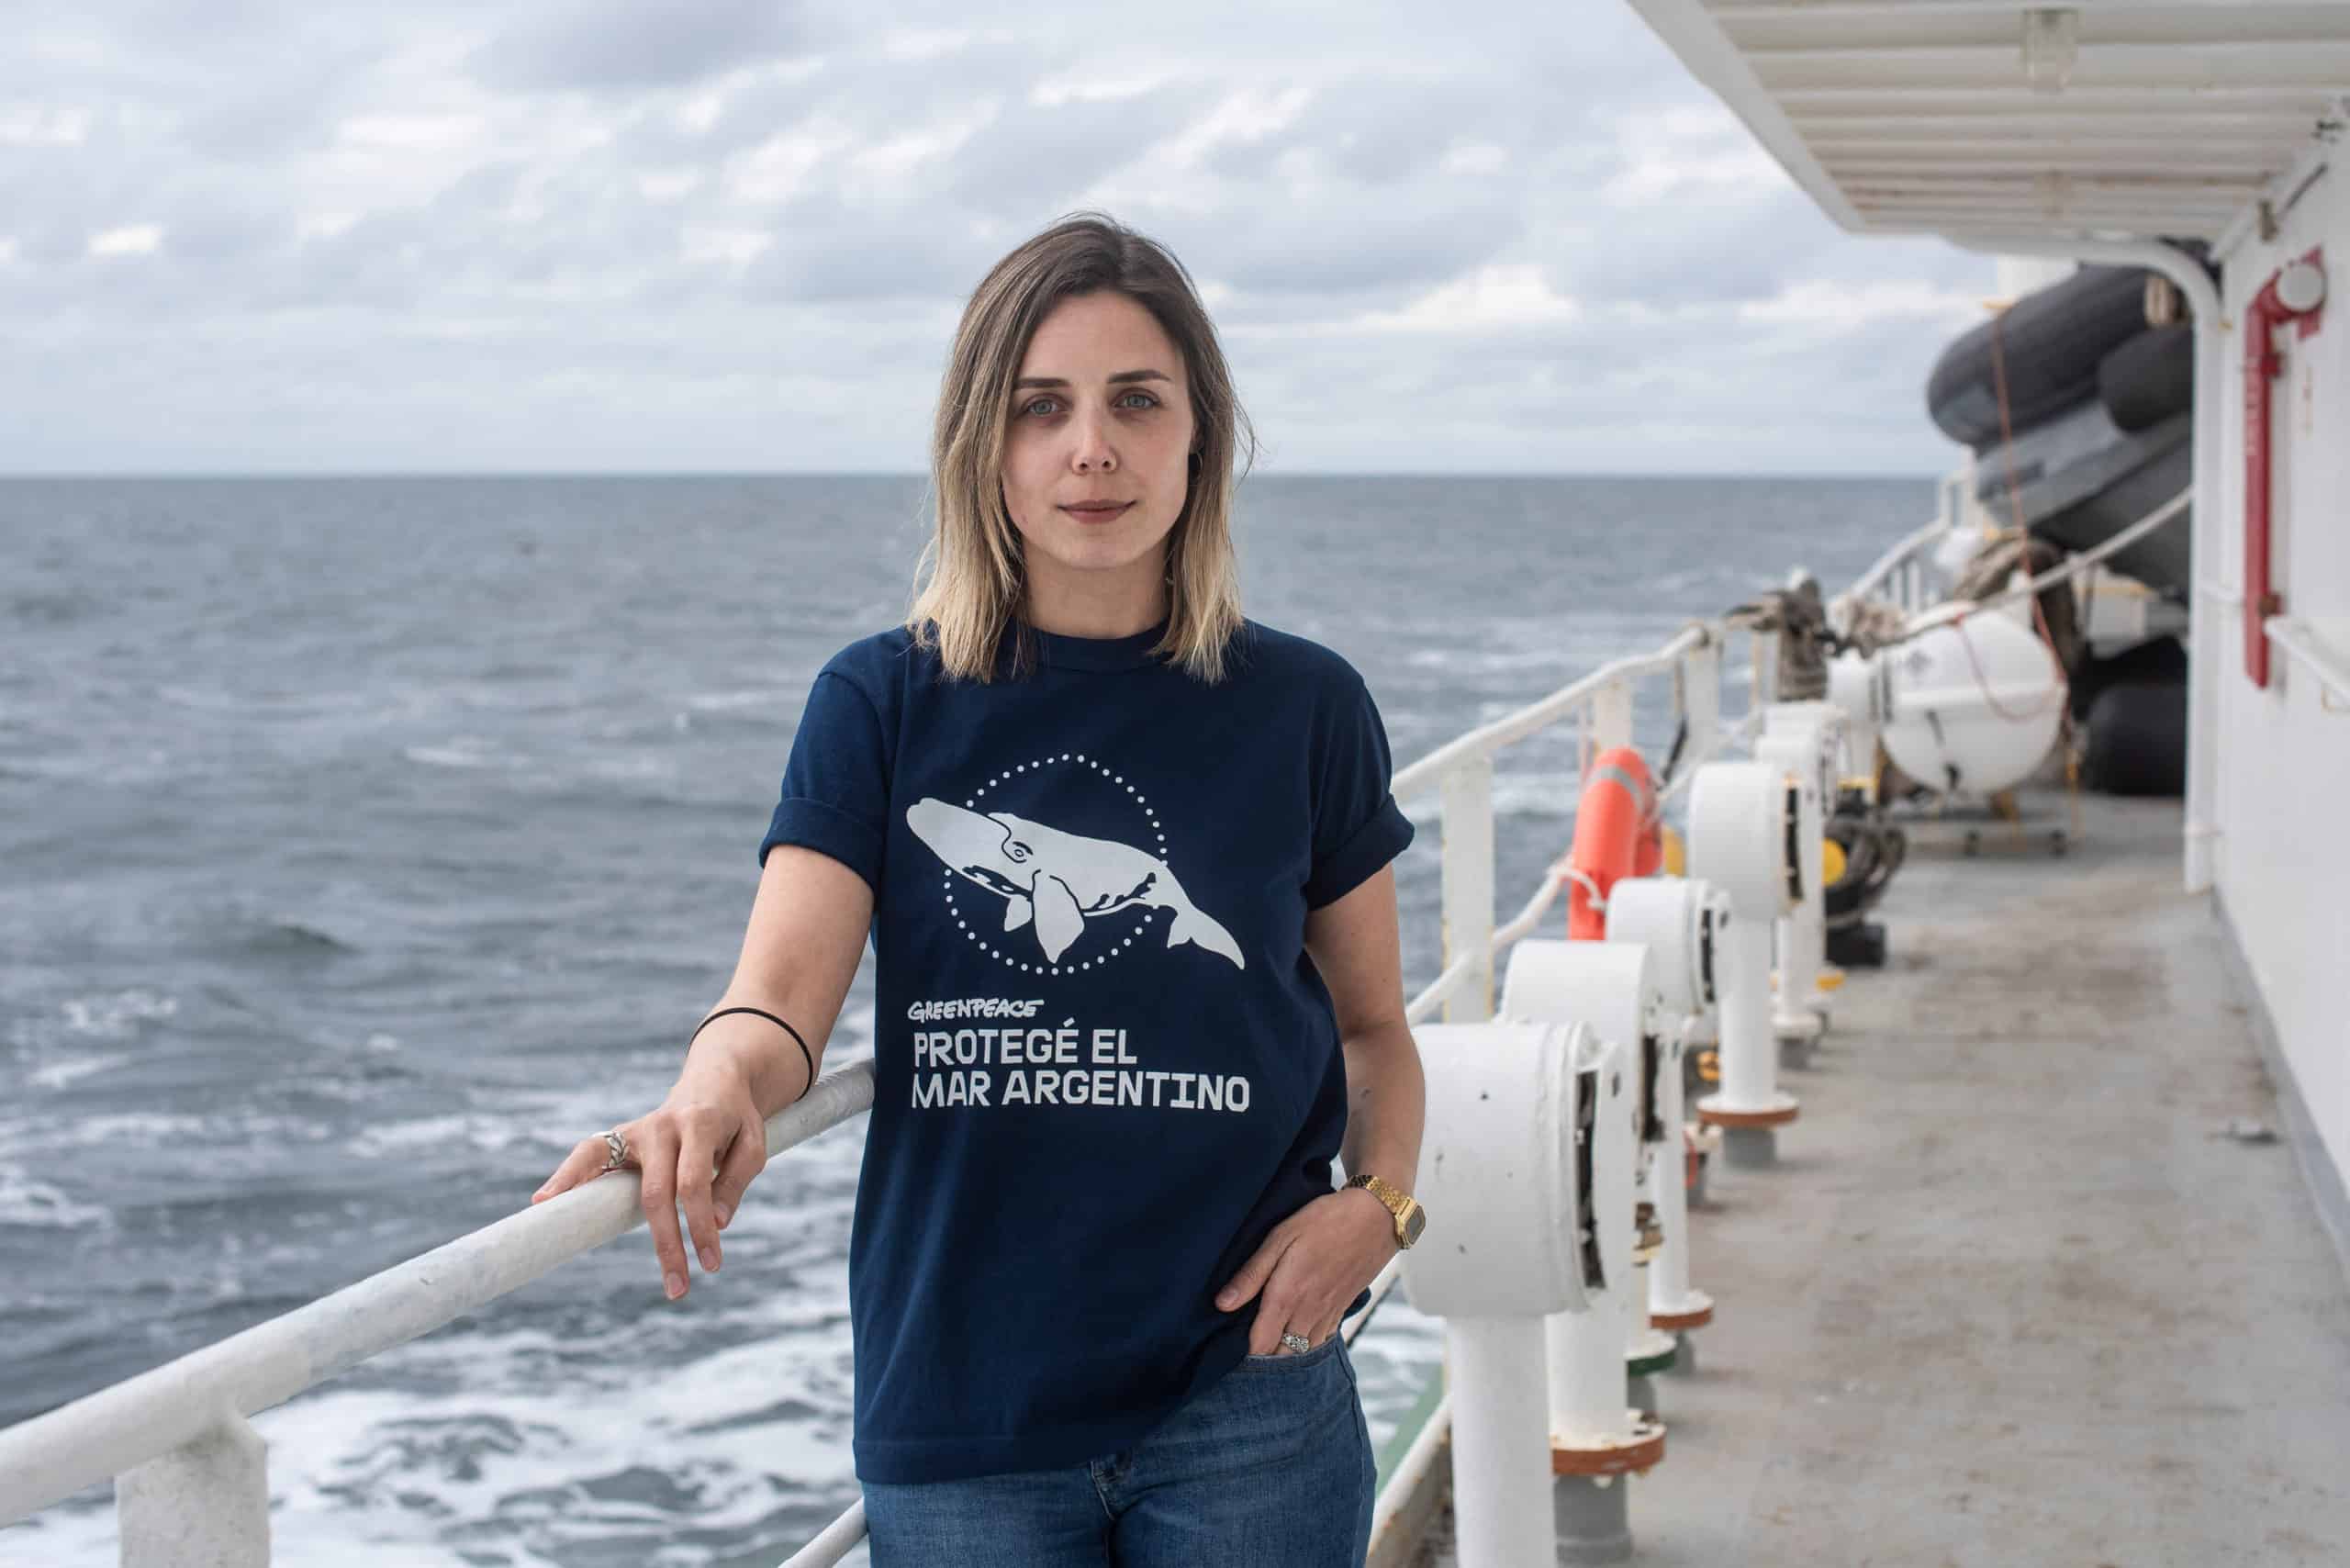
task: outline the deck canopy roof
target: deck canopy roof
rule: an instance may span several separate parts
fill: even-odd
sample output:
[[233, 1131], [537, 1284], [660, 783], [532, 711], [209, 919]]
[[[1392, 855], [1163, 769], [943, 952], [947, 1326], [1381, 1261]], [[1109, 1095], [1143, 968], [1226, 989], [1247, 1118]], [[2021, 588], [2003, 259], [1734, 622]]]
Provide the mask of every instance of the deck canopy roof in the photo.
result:
[[1721, 97], [1828, 214], [1852, 232], [2199, 238], [2210, 241], [2257, 213], [2260, 200], [2288, 200], [2318, 145], [2341, 134], [2350, 95], [2350, 0], [2077, 0], [2061, 6], [2027, 6], [1990, 0], [1630, 0], [1700, 82]]

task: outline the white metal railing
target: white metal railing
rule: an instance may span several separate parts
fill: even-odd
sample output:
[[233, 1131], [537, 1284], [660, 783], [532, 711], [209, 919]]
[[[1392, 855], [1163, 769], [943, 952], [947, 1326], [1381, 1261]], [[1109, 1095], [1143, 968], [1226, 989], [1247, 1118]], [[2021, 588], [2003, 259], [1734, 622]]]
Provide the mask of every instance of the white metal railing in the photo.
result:
[[1957, 524], [1946, 514], [1911, 532], [1888, 549], [1860, 578], [1826, 606], [1830, 622], [1840, 633], [1851, 631], [1850, 612], [1863, 600], [1874, 598], [1890, 598], [1906, 614], [1915, 614], [1930, 593], [1932, 585], [1924, 574], [1932, 551]]
[[1973, 614], [2032, 597], [2051, 587], [2077, 578], [2116, 553], [2188, 511], [2193, 495], [2191, 488], [2181, 491], [2170, 500], [2088, 551], [2074, 554], [2064, 563], [2036, 577], [2029, 577], [1981, 599], [1942, 604], [1927, 610], [1910, 612], [1902, 640], [1966, 618]]
[[2289, 616], [2276, 616], [2264, 621], [2263, 629], [2267, 639], [2295, 663], [2304, 666], [2319, 683], [2321, 706], [2338, 711], [2350, 705], [2350, 660], [2331, 646], [2307, 621]]
[[[592, 1181], [274, 1318], [0, 1432], [0, 1523], [9, 1522], [113, 1476], [128, 1484], [149, 1463], [171, 1463], [174, 1452], [250, 1434], [245, 1418], [520, 1288], [643, 1222], [636, 1181]], [[869, 1061], [827, 1074], [809, 1092], [767, 1123], [767, 1148], [778, 1154], [870, 1108], [874, 1082]], [[165, 1508], [178, 1487], [123, 1484], [117, 1497], [124, 1538], [165, 1526], [182, 1561], [260, 1562], [250, 1541], [215, 1541], [200, 1508], [183, 1506], [167, 1522], [134, 1517], [150, 1507]], [[239, 1486], [261, 1481], [259, 1444], [244, 1443], [253, 1474], [208, 1462], [204, 1474], [210, 1486]]]
[[[126, 1568], [144, 1568], [149, 1559], [133, 1542], [162, 1542], [153, 1561], [267, 1562], [266, 1452], [246, 1417], [489, 1303], [643, 1223], [637, 1178], [591, 1182], [208, 1347], [0, 1432], [0, 1523], [10, 1522], [115, 1476]], [[1632, 743], [1636, 687], [1667, 675], [1683, 738], [1668, 795], [1752, 725], [1721, 722], [1721, 657], [1733, 622], [1696, 622], [1654, 652], [1617, 661], [1524, 708], [1462, 735], [1394, 775], [1398, 801], [1437, 791], [1442, 801], [1440, 868], [1445, 966], [1438, 980], [1406, 1004], [1408, 1020], [1479, 1021], [1492, 1017], [1496, 959], [1533, 930], [1569, 879], [1554, 865], [1515, 919], [1494, 924], [1494, 761], [1507, 747], [1572, 719], [1583, 767], [1598, 751]], [[767, 1125], [771, 1158], [870, 1109], [875, 1086], [869, 1061], [830, 1073]], [[860, 1500], [785, 1562], [784, 1568], [830, 1568], [867, 1536]], [[1381, 1529], [1427, 1467], [1447, 1420], [1440, 1406], [1378, 1501]], [[1372, 1282], [1371, 1302], [1341, 1327], [1351, 1344], [1401, 1276], [1400, 1256]], [[1770, 691], [1771, 636], [1746, 627], [1753, 640], [1756, 711]], [[258, 1506], [224, 1506], [229, 1497], [261, 1500]]]

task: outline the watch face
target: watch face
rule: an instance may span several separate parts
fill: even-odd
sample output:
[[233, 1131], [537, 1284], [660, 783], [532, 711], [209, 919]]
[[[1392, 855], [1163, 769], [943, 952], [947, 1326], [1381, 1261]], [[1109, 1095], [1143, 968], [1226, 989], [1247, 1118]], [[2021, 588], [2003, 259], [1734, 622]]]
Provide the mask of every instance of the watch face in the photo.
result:
[[1415, 1202], [1409, 1209], [1407, 1217], [1403, 1221], [1404, 1236], [1403, 1245], [1408, 1248], [1418, 1239], [1425, 1226], [1426, 1214], [1424, 1208]]

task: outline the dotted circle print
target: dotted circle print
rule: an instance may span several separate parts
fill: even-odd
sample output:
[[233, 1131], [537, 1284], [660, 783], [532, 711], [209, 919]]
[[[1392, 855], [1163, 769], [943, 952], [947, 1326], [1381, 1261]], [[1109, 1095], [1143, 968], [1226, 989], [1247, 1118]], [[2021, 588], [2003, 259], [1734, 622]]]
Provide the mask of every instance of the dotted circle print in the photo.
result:
[[[1082, 958], [1067, 954], [1059, 964], [1048, 963], [1033, 945], [1024, 956], [1008, 952], [1000, 945], [1001, 916], [990, 922], [979, 911], [989, 907], [983, 903], [968, 912], [958, 904], [957, 875], [949, 869], [942, 879], [950, 916], [965, 937], [1014, 971], [1044, 975], [1087, 972], [1128, 954], [1162, 911], [1146, 905], [1088, 918], [1086, 933], [1078, 947], [1101, 950]], [[1059, 767], [1086, 768], [1134, 809], [1147, 837], [1136, 846], [1163, 863], [1168, 852], [1163, 823], [1137, 787], [1100, 761], [1080, 752], [1047, 756], [1016, 765], [990, 778], [962, 802], [967, 810], [986, 812], [989, 793], [1024, 776]], [[1103, 947], [1094, 933], [1099, 926], [1112, 926], [1116, 933]], [[1033, 924], [1013, 935], [1033, 932]]]

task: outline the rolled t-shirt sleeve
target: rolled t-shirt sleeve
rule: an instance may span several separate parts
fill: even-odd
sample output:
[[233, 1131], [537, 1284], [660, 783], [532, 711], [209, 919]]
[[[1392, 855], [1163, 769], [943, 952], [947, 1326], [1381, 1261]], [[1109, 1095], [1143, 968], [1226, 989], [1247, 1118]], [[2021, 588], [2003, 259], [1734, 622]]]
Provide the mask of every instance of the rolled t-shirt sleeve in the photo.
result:
[[851, 678], [829, 667], [819, 674], [811, 689], [786, 767], [778, 801], [757, 855], [762, 868], [772, 847], [786, 843], [811, 848], [848, 866], [880, 893], [890, 794], [890, 767], [885, 730], [874, 701]]
[[1330, 904], [1371, 878], [1411, 844], [1415, 830], [1392, 796], [1392, 757], [1388, 739], [1377, 708], [1360, 678], [1351, 672], [1317, 727], [1312, 864], [1304, 892], [1308, 909]]

